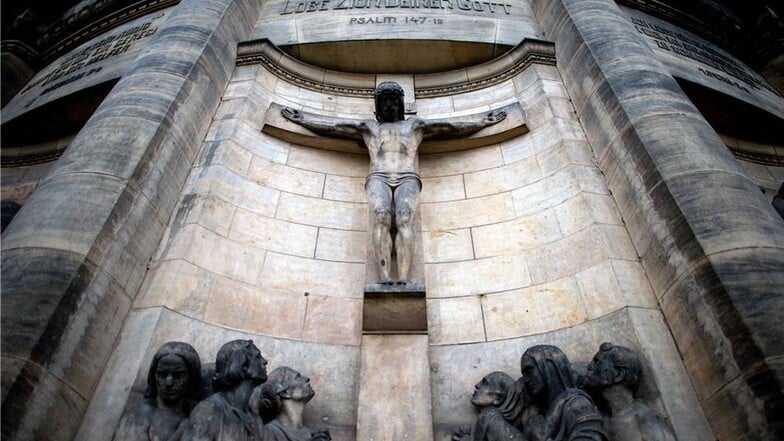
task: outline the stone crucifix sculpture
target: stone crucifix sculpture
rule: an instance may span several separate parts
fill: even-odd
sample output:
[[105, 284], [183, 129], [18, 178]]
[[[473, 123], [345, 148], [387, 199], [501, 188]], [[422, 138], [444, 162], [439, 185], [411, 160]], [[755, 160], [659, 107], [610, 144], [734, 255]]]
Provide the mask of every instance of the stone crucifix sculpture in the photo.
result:
[[[375, 89], [375, 120], [356, 120], [315, 115], [288, 108], [281, 109], [282, 116], [320, 135], [363, 140], [370, 154], [370, 171], [364, 184], [372, 215], [372, 243], [381, 284], [410, 284], [410, 272], [414, 247], [413, 217], [419, 201], [422, 184], [418, 171], [418, 148], [425, 138], [456, 138], [466, 136], [504, 120], [507, 116], [504, 111], [494, 110], [475, 120], [460, 121], [442, 120], [431, 120], [415, 117], [405, 119], [404, 111], [403, 89], [396, 82], [383, 82]], [[393, 250], [396, 257], [397, 278], [393, 279], [391, 272]]]

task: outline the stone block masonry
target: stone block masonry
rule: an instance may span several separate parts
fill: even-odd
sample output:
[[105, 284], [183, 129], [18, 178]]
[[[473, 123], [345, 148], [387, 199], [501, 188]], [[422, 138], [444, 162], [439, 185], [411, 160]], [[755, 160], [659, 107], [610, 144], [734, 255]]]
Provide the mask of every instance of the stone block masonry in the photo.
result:
[[611, 0], [536, 0], [532, 2], [538, 21], [544, 24], [546, 37], [555, 41], [559, 68], [576, 110], [644, 266], [715, 435], [720, 439], [768, 440], [784, 437], [784, 372], [781, 361], [784, 350], [784, 336], [778, 315], [784, 306], [784, 224], [749, 177], [621, 11]]
[[185, 0], [174, 9], [136, 61], [84, 127], [3, 236], [2, 263], [2, 437], [9, 440], [72, 440], [102, 371], [110, 355], [151, 258], [178, 199], [186, 177], [234, 67], [234, 56], [226, 56], [252, 29], [262, 2], [250, 0]]

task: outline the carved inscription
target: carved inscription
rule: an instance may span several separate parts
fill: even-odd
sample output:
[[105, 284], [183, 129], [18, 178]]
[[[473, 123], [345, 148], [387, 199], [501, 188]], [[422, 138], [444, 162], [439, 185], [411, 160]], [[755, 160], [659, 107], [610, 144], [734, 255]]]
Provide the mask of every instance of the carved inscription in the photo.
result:
[[370, 17], [356, 17], [349, 19], [349, 24], [352, 25], [394, 24], [416, 24], [418, 25], [427, 24], [444, 25], [444, 20], [440, 18], [426, 17], [405, 17], [383, 16], [372, 16]]
[[363, 9], [456, 9], [464, 11], [481, 12], [493, 14], [500, 14], [511, 15], [512, 4], [473, 0], [287, 0], [284, 4], [281, 14], [296, 14], [330, 10]]
[[151, 22], [146, 22], [123, 31], [117, 34], [108, 36], [70, 55], [54, 70], [43, 77], [29, 84], [22, 90], [22, 94], [37, 86], [46, 87], [39, 95], [44, 95], [56, 89], [89, 76], [100, 71], [103, 67], [95, 67], [88, 70], [84, 69], [98, 62], [103, 61], [127, 52], [134, 42], [152, 35], [157, 31], [157, 27], [153, 27]]
[[638, 32], [643, 35], [659, 49], [685, 57], [726, 74], [725, 76], [704, 68], [698, 68], [699, 73], [739, 89], [747, 93], [751, 93], [748, 87], [758, 90], [768, 87], [762, 81], [749, 72], [747, 68], [737, 61], [700, 41], [674, 29], [668, 28], [649, 21], [632, 16], [631, 20]]

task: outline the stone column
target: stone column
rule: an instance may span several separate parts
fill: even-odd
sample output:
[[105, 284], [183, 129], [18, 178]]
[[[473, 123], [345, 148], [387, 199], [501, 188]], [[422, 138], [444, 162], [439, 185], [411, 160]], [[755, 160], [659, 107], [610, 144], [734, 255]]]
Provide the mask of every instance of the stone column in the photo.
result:
[[87, 123], [2, 236], [2, 438], [10, 440], [71, 440], [74, 434], [144, 276], [149, 259], [155, 251], [234, 66], [237, 43], [251, 33], [261, 6], [261, 0], [185, 0], [175, 7], [152, 40]]
[[784, 225], [756, 186], [612, 0], [532, 0], [535, 13], [548, 38], [555, 41], [559, 69], [640, 256], [717, 438], [759, 440], [781, 437], [784, 432], [784, 362], [784, 336], [779, 316], [784, 306]]

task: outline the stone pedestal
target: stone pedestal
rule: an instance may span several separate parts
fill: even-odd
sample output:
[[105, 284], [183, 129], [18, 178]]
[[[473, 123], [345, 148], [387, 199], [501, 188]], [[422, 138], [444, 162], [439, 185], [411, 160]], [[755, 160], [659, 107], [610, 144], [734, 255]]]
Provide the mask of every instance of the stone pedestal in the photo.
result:
[[392, 333], [419, 334], [427, 334], [427, 318], [425, 292], [424, 285], [413, 283], [409, 283], [397, 285], [387, 285], [375, 283], [366, 285], [364, 298], [363, 313], [363, 334], [388, 334]]
[[372, 441], [433, 441], [430, 387], [430, 374], [427, 335], [364, 335], [362, 339], [362, 348], [357, 423], [357, 440]]

